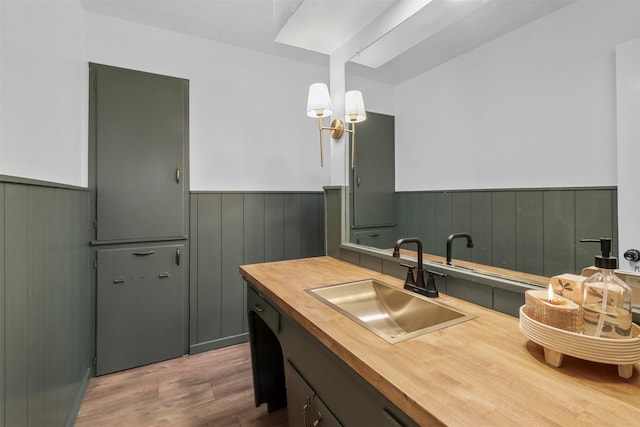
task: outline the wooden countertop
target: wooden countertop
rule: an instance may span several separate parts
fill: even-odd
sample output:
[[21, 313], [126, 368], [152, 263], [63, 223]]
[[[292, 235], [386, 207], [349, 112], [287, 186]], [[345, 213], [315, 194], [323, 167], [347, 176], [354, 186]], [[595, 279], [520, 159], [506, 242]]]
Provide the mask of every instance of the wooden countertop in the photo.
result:
[[389, 344], [304, 291], [306, 289], [370, 278], [377, 278], [401, 288], [403, 281], [329, 257], [320, 257], [241, 266], [241, 274], [262, 293], [307, 330], [403, 411], [421, 425], [443, 424], [448, 425], [633, 425], [640, 422], [640, 364], [636, 365], [631, 379], [623, 380], [617, 376], [617, 366], [594, 363], [565, 356], [562, 368], [555, 368], [545, 363], [542, 347], [530, 341], [519, 331], [518, 319], [442, 294], [438, 300], [479, 317], [466, 322], [395, 344]]

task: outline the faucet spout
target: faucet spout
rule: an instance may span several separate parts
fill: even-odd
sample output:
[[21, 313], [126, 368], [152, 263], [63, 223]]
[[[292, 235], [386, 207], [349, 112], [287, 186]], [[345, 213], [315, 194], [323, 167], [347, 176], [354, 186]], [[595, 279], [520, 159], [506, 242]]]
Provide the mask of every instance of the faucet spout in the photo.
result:
[[[421, 240], [417, 238], [402, 238], [397, 241], [394, 246], [393, 257], [398, 258], [400, 257], [400, 247], [406, 243], [415, 243], [417, 246], [417, 269], [415, 283], [411, 283], [409, 279], [409, 275], [406, 277], [408, 278], [405, 282], [404, 288], [421, 294], [425, 296], [433, 298], [439, 295], [435, 285], [435, 281], [430, 281], [425, 285], [423, 261], [423, 246]], [[409, 274], [413, 277], [410, 270]]]
[[467, 248], [473, 248], [474, 246], [470, 233], [454, 233], [449, 235], [447, 239], [446, 252], [446, 264], [451, 266], [451, 248], [453, 240], [459, 238], [466, 238], [467, 242]]
[[416, 281], [415, 285], [424, 288], [425, 284], [424, 280], [423, 267], [423, 246], [421, 240], [417, 238], [402, 238], [397, 241], [394, 246], [394, 251], [392, 256], [398, 258], [401, 256], [399, 251], [401, 246], [406, 243], [416, 243], [417, 247], [417, 261], [418, 263], [417, 268]]

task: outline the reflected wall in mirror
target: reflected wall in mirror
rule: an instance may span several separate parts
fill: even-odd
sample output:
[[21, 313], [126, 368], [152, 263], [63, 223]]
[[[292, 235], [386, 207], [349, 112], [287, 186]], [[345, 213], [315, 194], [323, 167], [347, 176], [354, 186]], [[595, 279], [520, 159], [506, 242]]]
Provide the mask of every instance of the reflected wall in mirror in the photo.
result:
[[[403, 55], [404, 64], [432, 62], [425, 52], [444, 58], [428, 70], [413, 76], [394, 79], [392, 63], [373, 70], [349, 63], [346, 68], [347, 88], [362, 90], [368, 110], [395, 116], [395, 197], [393, 239], [413, 235], [423, 238], [427, 251], [442, 258], [449, 232], [470, 232], [476, 246], [469, 250], [460, 241], [453, 244], [453, 258], [546, 276], [576, 271], [593, 264], [593, 249], [578, 242], [584, 237], [617, 237], [616, 100], [615, 48], [621, 44], [640, 37], [640, 2], [579, 0], [565, 5], [518, 28], [460, 54], [458, 46], [447, 46], [445, 37], [437, 37]], [[472, 15], [456, 26], [455, 31], [464, 31], [463, 24], [473, 21]], [[359, 135], [358, 144], [364, 151], [367, 141]], [[412, 51], [419, 51], [423, 56], [411, 58]], [[447, 50], [456, 51], [452, 57], [447, 57]]]

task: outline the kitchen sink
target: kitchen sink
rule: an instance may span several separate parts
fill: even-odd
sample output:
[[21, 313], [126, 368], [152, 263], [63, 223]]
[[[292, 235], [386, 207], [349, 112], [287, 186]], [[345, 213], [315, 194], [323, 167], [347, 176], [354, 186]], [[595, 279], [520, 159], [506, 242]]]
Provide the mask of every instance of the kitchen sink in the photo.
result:
[[306, 290], [312, 295], [322, 301], [383, 339], [392, 344], [457, 324], [475, 318], [475, 315], [470, 315], [434, 300], [386, 283], [375, 279], [369, 279], [360, 281], [322, 287]]

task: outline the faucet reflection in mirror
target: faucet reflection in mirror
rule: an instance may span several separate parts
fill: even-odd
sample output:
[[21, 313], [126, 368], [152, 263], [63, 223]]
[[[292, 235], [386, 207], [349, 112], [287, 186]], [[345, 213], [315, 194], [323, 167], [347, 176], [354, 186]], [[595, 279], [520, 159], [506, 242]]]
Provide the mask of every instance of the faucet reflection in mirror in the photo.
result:
[[[355, 137], [355, 123], [361, 122], [366, 119], [366, 114], [362, 95], [360, 91], [348, 91], [345, 95], [345, 117], [347, 122], [351, 124], [351, 129], [345, 129], [344, 122], [340, 119], [336, 119], [332, 121], [330, 127], [323, 127], [322, 120], [325, 117], [329, 117], [333, 114], [333, 110], [327, 85], [323, 83], [314, 83], [309, 88], [307, 107], [307, 116], [314, 118], [317, 117], [319, 121], [320, 147], [320, 158], [321, 166], [323, 166], [323, 157], [322, 130], [330, 130], [332, 138], [337, 140], [341, 138], [345, 131], [349, 132]], [[352, 169], [354, 166], [354, 150], [355, 139], [352, 139]]]

